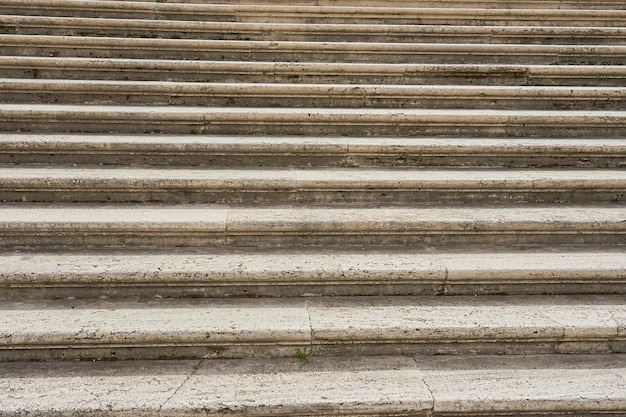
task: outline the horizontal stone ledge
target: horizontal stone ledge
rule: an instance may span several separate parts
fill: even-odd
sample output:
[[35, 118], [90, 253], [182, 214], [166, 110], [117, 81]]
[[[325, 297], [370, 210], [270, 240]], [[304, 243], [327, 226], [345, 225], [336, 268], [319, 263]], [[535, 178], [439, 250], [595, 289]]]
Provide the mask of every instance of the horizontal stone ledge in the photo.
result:
[[548, 110], [559, 108], [570, 110], [590, 109], [619, 110], [626, 109], [626, 88], [612, 87], [466, 86], [343, 84], [226, 83], [208, 83], [149, 81], [57, 80], [5, 79], [0, 79], [0, 87], [5, 93], [5, 102], [26, 103], [37, 101], [72, 104], [126, 105], [130, 104], [173, 105], [297, 107], [326, 107], [335, 108], [352, 107], [431, 108], [454, 108], [477, 109], [482, 108]]
[[135, 359], [219, 357], [282, 357], [294, 355], [298, 348], [310, 346], [319, 354], [447, 354], [480, 353], [484, 354], [525, 353], [607, 353], [624, 351], [624, 302], [622, 296], [599, 296], [488, 297], [338, 297], [324, 298], [153, 300], [136, 301], [116, 300], [100, 301], [88, 300], [1, 302], [0, 355], [4, 361], [72, 359]]
[[[423, 356], [343, 357], [339, 358], [314, 356], [304, 366], [297, 358], [263, 359], [160, 361], [143, 361], [28, 363], [23, 362], [3, 364], [3, 383], [7, 388], [0, 395], [0, 411], [8, 417], [26, 414], [45, 417], [62, 413], [70, 417], [94, 413], [104, 416], [117, 416], [132, 408], [134, 414], [167, 416], [198, 414], [217, 415], [226, 411], [234, 415], [269, 416], [287, 412], [295, 415], [326, 416], [330, 414], [441, 416], [470, 413], [493, 417], [513, 412], [533, 415], [576, 414], [613, 415], [626, 407], [623, 379], [626, 374], [623, 355], [556, 355], [427, 357]], [[248, 395], [249, 391], [256, 393], [252, 402]], [[294, 396], [294, 386], [303, 392]]]
[[[271, 5], [318, 6], [369, 7], [382, 7], [443, 8], [462, 8], [503, 9], [552, 9], [617, 10], [624, 9], [623, 1], [615, 0], [601, 0], [590, 3], [580, 0], [551, 0], [547, 1], [533, 0], [518, 0], [514, 1], [504, 0], [470, 0], [466, 1], [456, 0], [444, 0], [440, 1], [426, 0], [339, 0], [218, 0], [213, 4], [232, 5]], [[62, 1], [47, 2], [45, 5], [52, 9], [78, 5], [86, 6], [75, 1], [62, 0]], [[204, 4], [203, 0], [169, 0], [168, 4], [180, 4], [189, 3]], [[37, 0], [26, 3], [28, 7], [44, 7], [44, 1]], [[15, 2], [7, 3], [13, 6], [17, 3], [25, 6], [25, 2]], [[152, 0], [136, 0], [142, 2], [152, 3]]]
[[345, 42], [263, 41], [171, 39], [105, 37], [0, 35], [0, 42], [6, 55], [54, 56], [59, 57], [179, 59], [237, 61], [296, 61], [390, 63], [413, 63], [417, 60], [424, 64], [486, 64], [586, 64], [621, 65], [626, 51], [625, 45], [544, 45], [423, 43]]
[[541, 167], [545, 168], [566, 167], [605, 168], [626, 166], [626, 139], [491, 138], [376, 137], [254, 136], [176, 135], [148, 135], [38, 134], [16, 134], [0, 133], [0, 162], [7, 164], [41, 164], [82, 165], [155, 166], [246, 167], [374, 167], [460, 167], [479, 166], [500, 167]]
[[460, 203], [515, 202], [568, 203], [614, 202], [626, 195], [626, 173], [614, 170], [548, 170], [536, 171], [516, 170], [422, 169], [418, 170], [374, 169], [269, 169], [170, 169], [165, 171], [161, 168], [87, 167], [5, 167], [0, 170], [0, 199], [4, 201], [30, 202], [142, 202], [147, 201], [173, 203], [201, 202], [206, 203], [270, 203], [274, 204], [303, 202], [312, 203], [376, 203], [389, 202]]
[[416, 208], [394, 207], [372, 208], [303, 207], [243, 208], [209, 205], [118, 205], [111, 207], [100, 205], [29, 205], [6, 204], [0, 208], [0, 240], [3, 245], [90, 245], [105, 246], [116, 245], [179, 246], [289, 246], [330, 244], [371, 245], [435, 244], [440, 245], [465, 243], [469, 244], [580, 243], [623, 243], [626, 226], [624, 209], [619, 205], [577, 206], [527, 206], [522, 210], [518, 207], [445, 207], [429, 206]]
[[463, 86], [469, 80], [480, 85], [535, 85], [544, 86], [548, 84], [555, 86], [566, 85], [609, 86], [622, 87], [626, 78], [626, 67], [619, 65], [577, 65], [449, 64], [418, 64], [281, 62], [191, 61], [152, 59], [133, 59], [7, 56], [0, 58], [0, 68], [9, 76], [16, 78], [60, 78], [64, 76], [73, 79], [124, 79], [143, 81], [147, 78], [154, 80], [229, 82], [251, 81], [260, 82], [320, 82], [333, 84], [338, 82], [355, 83], [375, 82], [379, 84], [391, 83], [399, 85], [422, 84], [441, 84], [453, 82]]
[[540, 23], [545, 24], [549, 22], [573, 24], [599, 24], [618, 26], [626, 19], [626, 10], [602, 10], [527, 8], [516, 9], [506, 8], [455, 7], [451, 8], [439, 7], [399, 7], [319, 6], [272, 4], [229, 4], [153, 3], [140, 2], [120, 5], [100, 4], [92, 2], [86, 4], [74, 1], [52, 2], [32, 1], [26, 4], [12, 0], [3, 5], [2, 12], [27, 14], [32, 9], [51, 15], [67, 15], [67, 10], [72, 10], [74, 15], [100, 17], [129, 17], [153, 19], [164, 18], [172, 19], [268, 22], [282, 21], [311, 23], [318, 19], [322, 22], [342, 22], [347, 20], [358, 22], [404, 22], [408, 24], [436, 22], [446, 22], [450, 24], [456, 21], [474, 22], [477, 17], [489, 21]]
[[608, 138], [622, 137], [626, 121], [626, 112], [597, 110], [579, 111], [428, 109], [378, 109], [284, 108], [250, 108], [234, 107], [228, 108], [165, 106], [110, 106], [18, 104], [1, 104], [0, 109], [0, 129], [5, 131], [121, 133], [266, 134], [327, 135], [351, 136], [358, 135], [378, 135], [423, 136], [427, 135], [504, 136], [528, 136], [577, 137], [602, 136]]
[[620, 27], [524, 26], [424, 25], [357, 24], [343, 23], [329, 24], [325, 23], [309, 24], [283, 23], [221, 22], [160, 20], [119, 18], [115, 19], [37, 16], [0, 15], [0, 23], [5, 27], [5, 32], [23, 35], [90, 36], [145, 37], [199, 39], [216, 36], [220, 39], [243, 40], [252, 37], [256, 40], [301, 40], [336, 41], [340, 40], [353, 41], [402, 41], [415, 42], [442, 41], [465, 43], [533, 43], [616, 44], [622, 43], [626, 37], [626, 29]]
[[3, 272], [0, 278], [0, 297], [5, 299], [74, 298], [129, 298], [136, 295], [149, 299], [157, 297], [202, 295], [212, 297], [262, 296], [273, 297], [316, 295], [354, 295], [491, 294], [541, 294], [549, 288], [551, 293], [621, 293], [626, 287], [626, 252], [617, 248], [538, 248], [524, 251], [504, 248], [498, 253], [485, 248], [473, 251], [428, 253], [422, 248], [365, 249], [325, 248], [266, 250], [245, 248], [219, 249], [201, 249], [116, 250], [74, 252], [70, 255], [61, 251], [6, 251], [0, 255], [0, 266]]

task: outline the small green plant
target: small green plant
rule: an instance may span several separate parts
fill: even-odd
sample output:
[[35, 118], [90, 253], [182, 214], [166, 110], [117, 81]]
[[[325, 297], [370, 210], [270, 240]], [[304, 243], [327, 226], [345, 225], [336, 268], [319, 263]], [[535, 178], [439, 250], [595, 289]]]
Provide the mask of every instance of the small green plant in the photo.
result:
[[165, 3], [166, 0], [155, 0], [157, 4], [158, 3]]
[[296, 354], [297, 358], [301, 361], [301, 367], [309, 363], [309, 358], [312, 356], [313, 352], [311, 348], [305, 348], [301, 350], [300, 348], [296, 349]]

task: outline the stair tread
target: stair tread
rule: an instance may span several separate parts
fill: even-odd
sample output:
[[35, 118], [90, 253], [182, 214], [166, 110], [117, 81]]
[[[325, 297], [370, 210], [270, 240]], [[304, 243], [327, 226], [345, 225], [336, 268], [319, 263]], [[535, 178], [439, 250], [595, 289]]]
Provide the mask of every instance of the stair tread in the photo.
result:
[[355, 284], [362, 283], [392, 284], [397, 283], [431, 283], [443, 286], [466, 283], [473, 285], [503, 283], [620, 283], [626, 281], [626, 253], [623, 248], [615, 247], [591, 247], [584, 250], [577, 248], [502, 248], [498, 251], [476, 248], [472, 252], [465, 248], [450, 252], [442, 251], [425, 251], [421, 248], [366, 249], [332, 248], [295, 248], [276, 251], [246, 248], [189, 250], [171, 248], [150, 250], [108, 250], [65, 253], [61, 251], [14, 252], [6, 251], [0, 253], [0, 285], [7, 287], [94, 285], [146, 285], [162, 283], [171, 285], [286, 284], [302, 285], [316, 283], [327, 285], [345, 283]]
[[[583, 296], [447, 297], [344, 297], [318, 298], [133, 300], [64, 300], [1, 302], [1, 333], [10, 336], [0, 340], [0, 350], [79, 349], [145, 349], [178, 347], [199, 348], [223, 357], [234, 354], [228, 349], [237, 348], [247, 356], [279, 356], [292, 355], [296, 347], [311, 346], [320, 352], [338, 350], [345, 352], [355, 349], [365, 351], [382, 347], [387, 351], [400, 351], [462, 351], [468, 347], [479, 350], [502, 349], [500, 345], [512, 345], [523, 351], [536, 353], [555, 352], [604, 353], [611, 352], [624, 342], [626, 325], [625, 302], [622, 296]], [[188, 356], [181, 352], [180, 358]]]
[[8, 415], [27, 411], [40, 417], [62, 412], [66, 415], [77, 415], [96, 410], [102, 415], [114, 415], [128, 411], [172, 415], [201, 413], [212, 415], [227, 412], [237, 415], [263, 415], [289, 414], [326, 415], [330, 412], [377, 414], [443, 415], [447, 413], [472, 412], [484, 415], [500, 415], [506, 412], [549, 414], [555, 411], [614, 413], [626, 408], [625, 355], [560, 355], [542, 355], [515, 357], [392, 357], [367, 358], [359, 357], [333, 358], [313, 356], [304, 367], [296, 358], [279, 359], [179, 361], [160, 362], [155, 361], [82, 363], [2, 363], [3, 372], [0, 410]]
[[435, 36], [441, 41], [476, 42], [476, 37], [487, 40], [491, 43], [521, 43], [542, 41], [546, 43], [553, 43], [560, 38], [566, 38], [569, 43], [594, 43], [598, 42], [616, 44], [623, 42], [626, 35], [626, 29], [622, 27], [592, 26], [541, 26], [536, 23], [530, 27], [527, 22], [520, 22], [520, 25], [491, 25], [487, 26], [467, 25], [434, 25], [430, 24], [412, 25], [405, 24], [319, 23], [300, 24], [294, 23], [271, 23], [173, 20], [120, 18], [29, 16], [10, 15], [0, 15], [0, 21], [4, 24], [6, 33], [12, 28], [17, 34], [50, 35], [75, 34], [97, 36], [119, 36], [124, 33], [131, 34], [135, 37], [168, 37], [201, 38], [207, 36], [217, 36], [227, 39], [245, 39], [253, 35], [256, 40], [267, 39], [279, 40], [314, 39], [340, 40], [344, 39], [373, 41], [376, 37], [386, 40], [400, 41], [406, 39], [412, 42], [428, 40]]
[[621, 122], [626, 116], [626, 111], [613, 110], [532, 110], [472, 109], [425, 109], [421, 108], [407, 109], [361, 108], [305, 108], [247, 107], [219, 107], [173, 106], [87, 105], [57, 104], [42, 104], [38, 103], [24, 104], [0, 103], [0, 115], [7, 118], [13, 114], [22, 113], [36, 117], [47, 113], [52, 114], [73, 113], [96, 117], [110, 118], [121, 117], [125, 114], [150, 116], [157, 117], [161, 115], [184, 116], [192, 120], [204, 121], [206, 117], [213, 116], [217, 122], [219, 117], [228, 118], [244, 117], [251, 122], [264, 115], [287, 118], [292, 117], [294, 122], [300, 119], [311, 120], [313, 116], [322, 117], [359, 117], [365, 120], [369, 117], [378, 119], [388, 117], [399, 119], [403, 117], [427, 121], [446, 121], [446, 117], [453, 121], [469, 122], [473, 118], [484, 118], [488, 121], [514, 123], [519, 119], [551, 120], [555, 122], [570, 123], [578, 119], [584, 124]]
[[363, 97], [364, 93], [374, 95], [378, 98], [387, 95], [402, 97], [421, 96], [449, 97], [453, 98], [462, 97], [476, 100], [502, 97], [520, 99], [568, 99], [572, 100], [585, 98], [604, 99], [623, 99], [626, 94], [626, 87], [586, 86], [467, 86], [445, 85], [409, 85], [347, 84], [336, 83], [331, 85], [327, 84], [255, 83], [203, 83], [197, 82], [98, 80], [55, 80], [0, 78], [0, 87], [8, 94], [14, 91], [26, 90], [33, 95], [42, 92], [69, 92], [77, 91], [94, 94], [102, 93], [115, 94], [137, 94], [162, 93], [174, 95], [197, 94], [213, 94], [285, 96], [298, 95], [304, 98], [308, 95], [340, 97], [345, 96]]
[[615, 9], [601, 9], [597, 10], [545, 8], [526, 8], [514, 9], [510, 8], [434, 7], [398, 7], [338, 6], [267, 4], [215, 4], [169, 3], [151, 4], [143, 2], [51, 2], [31, 1], [27, 3], [10, 1], [2, 5], [9, 11], [14, 9], [35, 14], [47, 14], [59, 11], [66, 13], [97, 15], [108, 13], [110, 17], [120, 15], [125, 17], [144, 16], [149, 18], [183, 16], [187, 19], [204, 20], [212, 17], [224, 20], [265, 19], [269, 21], [284, 19], [309, 22], [311, 18], [368, 19], [379, 21], [386, 19], [406, 20], [417, 19], [421, 22], [428, 18], [476, 17], [500, 19], [539, 21], [545, 23], [546, 18], [570, 19], [574, 22], [589, 20], [610, 22], [626, 16], [626, 11]]
[[0, 227], [5, 230], [15, 227], [35, 227], [41, 231], [47, 223], [52, 227], [84, 228], [117, 227], [128, 229], [139, 227], [156, 230], [173, 228], [237, 232], [270, 229], [276, 231], [296, 230], [307, 225], [317, 227], [321, 230], [361, 230], [376, 229], [380, 231], [421, 230], [436, 226], [452, 230], [468, 230], [479, 225], [491, 229], [509, 226], [521, 231], [538, 227], [548, 230], [561, 228], [574, 230], [577, 226], [599, 231], [604, 229], [618, 231], [625, 227], [626, 207], [619, 205], [578, 205], [526, 206], [523, 211], [517, 206], [450, 207], [446, 206], [398, 207], [391, 206], [375, 207], [295, 206], [260, 207], [229, 207], [225, 205], [166, 205], [144, 204], [140, 205], [34, 204], [5, 204], [0, 207], [1, 218]]
[[[243, 80], [256, 76], [265, 81], [294, 81], [294, 77], [303, 77], [298, 82], [316, 77], [326, 83], [336, 83], [342, 75], [347, 82], [367, 82], [368, 78], [376, 80], [390, 76], [393, 84], [419, 84], [432, 77], [453, 77], [456, 85], [466, 84], [462, 77], [472, 77], [472, 82], [483, 81], [490, 76], [498, 80], [502, 77], [517, 77], [521, 86], [534, 80], [542, 84], [548, 80], [556, 85], [565, 85], [569, 81], [584, 80], [588, 85], [626, 78], [626, 67], [619, 65], [575, 65], [483, 64], [356, 63], [276, 62], [213, 61], [199, 60], [192, 61], [157, 59], [84, 58], [74, 57], [1, 56], [0, 67], [5, 71], [22, 69], [31, 76], [36, 69], [38, 77], [51, 78], [45, 71], [62, 71], [63, 76], [76, 79], [120, 78], [134, 76], [138, 81], [141, 76], [157, 80], [177, 79], [186, 76], [193, 80], [215, 81], [217, 76]], [[624, 84], [615, 83], [619, 88]]]
[[421, 169], [417, 170], [349, 168], [287, 169], [252, 169], [180, 168], [165, 170], [161, 168], [119, 167], [44, 167], [0, 166], [0, 189], [47, 188], [62, 187], [66, 189], [88, 189], [92, 187], [102, 190], [119, 187], [133, 189], [164, 189], [175, 187], [203, 190], [218, 189], [264, 189], [268, 190], [287, 189], [377, 189], [400, 189], [404, 188], [421, 189], [431, 187], [439, 189], [472, 188], [478, 189], [495, 188], [535, 190], [567, 187], [600, 189], [605, 188], [620, 190], [626, 188], [626, 171], [610, 169], [570, 169], [544, 169], [540, 170], [514, 169]]
[[604, 152], [618, 155], [626, 152], [626, 139], [612, 138], [477, 138], [454, 137], [450, 138], [422, 137], [418, 138], [404, 137], [355, 137], [311, 136], [260, 136], [170, 135], [122, 135], [64, 134], [59, 133], [37, 134], [0, 132], [0, 148], [3, 152], [32, 151], [51, 149], [57, 150], [88, 151], [94, 150], [109, 151], [119, 150], [184, 152], [209, 151], [235, 152], [241, 150], [261, 152], [273, 149], [285, 152], [320, 152], [391, 153], [395, 152], [415, 153], [433, 150], [443, 153], [451, 152], [494, 153], [511, 152], [531, 154], [539, 152], [581, 152], [587, 155]]

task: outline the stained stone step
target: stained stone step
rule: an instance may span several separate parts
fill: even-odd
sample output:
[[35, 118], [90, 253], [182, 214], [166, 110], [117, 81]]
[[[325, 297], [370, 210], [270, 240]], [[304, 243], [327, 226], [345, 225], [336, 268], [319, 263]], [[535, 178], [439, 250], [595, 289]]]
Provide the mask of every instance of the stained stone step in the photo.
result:
[[591, 137], [622, 138], [626, 131], [626, 112], [602, 110], [577, 111], [432, 109], [379, 109], [286, 108], [198, 107], [170, 106], [117, 106], [26, 104], [0, 104], [0, 131], [9, 132], [156, 133], [186, 134], [309, 135], [358, 136], [430, 136], [435, 135], [477, 137], [527, 137], [532, 136], [574, 138]]
[[333, 24], [322, 23], [314, 24], [229, 22], [182, 21], [139, 19], [113, 19], [10, 15], [0, 15], [0, 31], [5, 34], [71, 36], [112, 36], [116, 37], [206, 39], [314, 41], [409, 42], [499, 43], [619, 45], [626, 43], [626, 28], [622, 27], [487, 26], [429, 25]]
[[606, 355], [549, 355], [499, 356], [419, 356], [348, 357], [340, 358], [312, 356], [304, 366], [297, 358], [271, 359], [229, 359], [166, 361], [141, 361], [29, 363], [22, 362], [1, 364], [0, 412], [8, 417], [27, 414], [48, 417], [62, 413], [67, 416], [79, 416], [97, 411], [102, 417], [112, 417], [131, 409], [138, 414], [158, 414], [163, 416], [220, 414], [265, 416], [290, 415], [327, 416], [331, 414], [393, 416], [407, 415], [436, 417], [465, 415], [500, 416], [512, 413], [537, 416], [572, 415], [614, 416], [626, 407], [626, 356], [621, 354]]
[[293, 170], [288, 169], [184, 169], [101, 167], [31, 167], [5, 166], [0, 168], [0, 202], [130, 202], [268, 204], [299, 203], [487, 203], [603, 203], [620, 202], [626, 198], [626, 172], [621, 170], [509, 170], [425, 169], [418, 170], [342, 169]]
[[[437, 1], [429, 0], [312, 0], [215, 0], [211, 3], [218, 4], [242, 5], [247, 4], [281, 4], [307, 6], [336, 6], [359, 7], [403, 7], [436, 8], [462, 8], [503, 9], [572, 9], [597, 10], [610, 9], [618, 10], [625, 9], [626, 5], [620, 0], [595, 0], [591, 2], [579, 0], [549, 0], [545, 1], [537, 0], [441, 0]], [[207, 3], [203, 0], [167, 0], [166, 3]], [[154, 0], [132, 0], [143, 2], [151, 2]]]
[[395, 84], [399, 85], [422, 84], [492, 85], [496, 86], [513, 85], [558, 86], [606, 86], [623, 87], [626, 83], [626, 67], [622, 65], [526, 65], [454, 64], [402, 64], [287, 62], [194, 61], [146, 59], [103, 59], [59, 57], [0, 56], [0, 69], [6, 77], [19, 78], [107, 80], [226, 82], [330, 83]]
[[42, 80], [0, 78], [0, 88], [3, 92], [3, 103], [16, 103], [104, 104], [109, 105], [123, 104], [227, 106], [258, 107], [324, 107], [341, 108], [345, 107], [376, 108], [462, 108], [480, 109], [484, 108], [507, 109], [565, 109], [569, 110], [592, 109], [626, 110], [626, 87], [546, 87], [446, 86], [335, 84], [226, 83], [193, 83], [189, 82], [143, 81]]
[[214, 205], [87, 205], [13, 204], [5, 203], [0, 208], [0, 243], [4, 246], [180, 246], [290, 246], [313, 245], [396, 245], [423, 244], [440, 246], [454, 244], [504, 245], [511, 244], [623, 244], [626, 240], [626, 207], [619, 205], [545, 205], [477, 207], [472, 206], [360, 207], [313, 206], [233, 207]]
[[478, 138], [346, 137], [254, 136], [140, 135], [44, 134], [6, 134], [0, 134], [0, 163], [8, 164], [117, 165], [136, 165], [226, 167], [406, 167], [466, 167], [475, 166], [496, 168], [501, 167], [533, 167], [626, 168], [626, 139], [606, 139], [494, 138]]
[[114, 359], [176, 359], [214, 357], [282, 357], [295, 355], [298, 349], [310, 348], [319, 355], [469, 354], [623, 353], [626, 349], [625, 329], [626, 323], [624, 296], [583, 296], [447, 297], [362, 297], [239, 299], [113, 300], [93, 300], [3, 301], [0, 305], [0, 357], [5, 361], [35, 360]]
[[277, 4], [215, 4], [123, 2], [63, 0], [58, 1], [33, 0], [25, 2], [18, 0], [5, 0], [0, 8], [0, 13], [11, 14], [113, 18], [158, 19], [180, 20], [254, 22], [327, 23], [403, 24], [526, 25], [609, 26], [617, 27], [623, 26], [626, 21], [626, 10], [603, 10], [526, 8], [519, 9], [505, 8], [494, 9], [463, 7], [464, 8], [420, 7], [308, 6]]
[[385, 63], [458, 64], [515, 64], [582, 65], [586, 64], [623, 65], [626, 45], [547, 45], [419, 43], [266, 41], [256, 41], [138, 38], [105, 37], [9, 35], [0, 34], [0, 44], [4, 55], [100, 58], [131, 58], [236, 61], [295, 61]]
[[475, 248], [473, 252], [465, 247], [452, 251], [431, 251], [419, 247], [354, 249], [329, 247], [271, 250], [244, 248], [220, 249], [187, 249], [165, 248], [151, 250], [59, 251], [5, 251], [0, 254], [0, 298], [13, 300], [70, 298], [75, 299], [105, 298], [218, 297], [262, 297], [404, 295], [573, 294], [626, 294], [626, 251], [617, 247], [512, 248]]

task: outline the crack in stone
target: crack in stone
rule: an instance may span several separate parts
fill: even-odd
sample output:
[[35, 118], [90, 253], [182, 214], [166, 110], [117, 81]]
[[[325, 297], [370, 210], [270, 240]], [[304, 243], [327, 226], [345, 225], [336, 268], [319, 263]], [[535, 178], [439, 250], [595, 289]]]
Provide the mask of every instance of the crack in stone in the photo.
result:
[[201, 358], [199, 362], [195, 365], [193, 366], [192, 371], [182, 382], [174, 391], [159, 407], [158, 413], [160, 413], [162, 409], [179, 391], [189, 380], [193, 375], [195, 375], [205, 359]]
[[[431, 406], [429, 415], [432, 416], [435, 414], [435, 397], [433, 392], [431, 388], [426, 381], [426, 377], [422, 377], [421, 380], [430, 395], [432, 402], [432, 406]], [[419, 369], [419, 364], [417, 360], [416, 356], [413, 355], [412, 358], [415, 363], [417, 369]]]
[[309, 323], [310, 335], [310, 347], [311, 351], [313, 349], [314, 335], [314, 331], [312, 323], [311, 314], [309, 306], [309, 301], [310, 300], [306, 299], [304, 305], [305, 303], [305, 310], [306, 310]]

